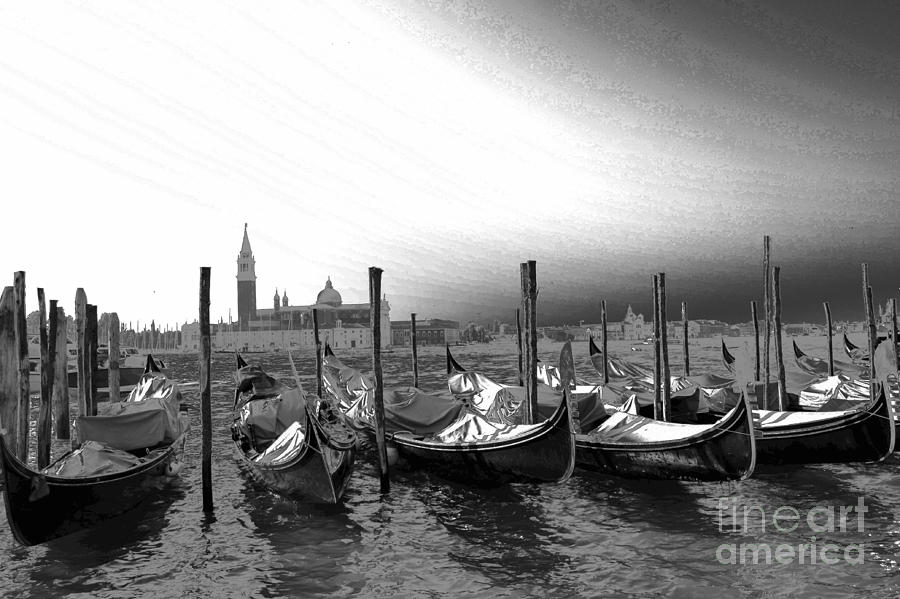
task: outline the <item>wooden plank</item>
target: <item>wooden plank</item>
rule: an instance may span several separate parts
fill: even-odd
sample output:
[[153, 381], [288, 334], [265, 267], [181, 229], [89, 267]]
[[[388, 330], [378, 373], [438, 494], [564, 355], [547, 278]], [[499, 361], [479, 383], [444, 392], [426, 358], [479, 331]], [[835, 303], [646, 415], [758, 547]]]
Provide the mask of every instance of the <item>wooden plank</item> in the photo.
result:
[[[50, 347], [51, 340], [47, 328], [47, 314], [44, 289], [38, 287], [39, 319], [39, 332], [41, 359], [41, 395], [38, 419], [36, 428], [37, 444], [37, 465], [40, 470], [49, 465], [50, 461], [51, 438], [52, 434], [51, 425], [51, 403], [53, 376], [51, 351], [55, 348], [55, 338], [52, 340], [54, 348]], [[55, 313], [51, 318], [55, 321]]]
[[116, 312], [112, 312], [109, 317], [108, 334], [109, 364], [108, 362], [108, 384], [110, 401], [118, 401], [120, 398], [120, 325], [118, 316]]
[[370, 324], [372, 335], [373, 357], [373, 369], [375, 381], [374, 398], [375, 424], [375, 432], [380, 470], [380, 493], [387, 493], [390, 489], [389, 473], [385, 435], [383, 387], [383, 377], [381, 355], [381, 281], [382, 269], [375, 267], [369, 267], [369, 274]]
[[210, 289], [211, 267], [201, 267], [200, 280], [199, 318], [200, 322], [200, 373], [201, 425], [202, 429], [201, 448], [201, 471], [203, 512], [208, 513], [213, 511], [212, 473], [211, 464], [212, 437], [211, 398], [211, 384], [210, 379], [211, 357], [210, 326], [209, 316], [210, 308]]
[[28, 353], [29, 344], [27, 330], [26, 313], [25, 278], [25, 271], [17, 271], [14, 276], [15, 320], [16, 343], [18, 350], [18, 384], [19, 388], [18, 403], [18, 429], [16, 453], [20, 460], [24, 463], [28, 462], [30, 426], [30, 371]]
[[57, 350], [54, 362], [53, 410], [56, 438], [62, 440], [70, 439], [68, 376], [68, 356], [67, 319], [63, 307], [56, 306], [57, 316], [56, 344]]
[[15, 304], [14, 289], [11, 285], [3, 289], [0, 299], [0, 427], [2, 427], [5, 442], [10, 451], [15, 452], [17, 447], [19, 382], [18, 378], [19, 356], [15, 328]]

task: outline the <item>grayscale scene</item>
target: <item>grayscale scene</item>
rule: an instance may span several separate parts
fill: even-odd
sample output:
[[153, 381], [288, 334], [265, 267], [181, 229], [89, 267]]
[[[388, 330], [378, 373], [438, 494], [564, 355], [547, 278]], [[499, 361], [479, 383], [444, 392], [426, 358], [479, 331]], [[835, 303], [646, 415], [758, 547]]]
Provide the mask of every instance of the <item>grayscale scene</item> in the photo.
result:
[[0, 153], [3, 188], [0, 317], [0, 595], [12, 597], [382, 597], [894, 597], [900, 594], [900, 461], [897, 440], [900, 260], [900, 4], [835, 0], [409, 0], [111, 3], [55, 0], [0, 7]]

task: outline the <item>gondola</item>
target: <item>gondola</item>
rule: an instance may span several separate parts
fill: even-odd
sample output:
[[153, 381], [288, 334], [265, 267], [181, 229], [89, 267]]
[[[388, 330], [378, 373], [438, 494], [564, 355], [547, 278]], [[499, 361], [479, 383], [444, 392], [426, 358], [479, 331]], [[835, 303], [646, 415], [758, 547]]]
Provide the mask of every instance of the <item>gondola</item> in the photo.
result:
[[[581, 429], [576, 435], [576, 465], [583, 468], [626, 477], [697, 480], [741, 480], [751, 475], [755, 465], [755, 443], [749, 406], [744, 398], [729, 413], [714, 424], [683, 424], [659, 421], [635, 414], [634, 401], [626, 402], [619, 411], [610, 409], [610, 414], [597, 425]], [[568, 393], [569, 381], [575, 380], [570, 347], [566, 343], [561, 354], [559, 368], [562, 392]], [[448, 353], [448, 364], [454, 364], [454, 373], [465, 372]]]
[[126, 401], [103, 404], [97, 416], [79, 416], [75, 422], [80, 445], [40, 471], [33, 470], [12, 454], [4, 435], [0, 441], [5, 486], [4, 499], [10, 529], [17, 541], [24, 545], [36, 545], [95, 526], [135, 508], [180, 470], [188, 424], [187, 416], [179, 416], [181, 395], [176, 384], [151, 367], [153, 359], [148, 355], [148, 366], [143, 377]]
[[[385, 391], [385, 417], [386, 439], [410, 466], [423, 469], [449, 479], [480, 486], [493, 486], [515, 482], [558, 483], [567, 480], [575, 467], [574, 427], [568, 402], [562, 399], [550, 418], [538, 424], [515, 424], [490, 421], [476, 410], [452, 398], [429, 394], [412, 387]], [[325, 388], [347, 389], [347, 397], [352, 404], [348, 412], [355, 422], [372, 432], [372, 386], [357, 372], [345, 366], [328, 351], [323, 369], [340, 374], [340, 380], [330, 379]], [[442, 414], [444, 410], [416, 407], [416, 403], [439, 407], [448, 407], [457, 414], [453, 420], [439, 427], [434, 425], [434, 414]]]
[[342, 412], [332, 403], [305, 394], [301, 388], [290, 388], [265, 373], [259, 366], [247, 364], [240, 355], [236, 355], [235, 389], [233, 411], [232, 438], [235, 452], [244, 470], [255, 480], [265, 487], [282, 495], [315, 503], [338, 503], [349, 485], [353, 470], [357, 445], [357, 433], [346, 424]]

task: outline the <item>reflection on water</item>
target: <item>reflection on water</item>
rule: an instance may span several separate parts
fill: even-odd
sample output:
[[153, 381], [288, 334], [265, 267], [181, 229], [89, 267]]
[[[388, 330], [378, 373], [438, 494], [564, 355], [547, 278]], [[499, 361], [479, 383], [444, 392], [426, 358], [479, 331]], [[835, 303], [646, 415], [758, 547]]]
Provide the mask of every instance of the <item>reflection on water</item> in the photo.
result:
[[[183, 391], [193, 426], [180, 481], [147, 502], [143, 510], [119, 518], [113, 523], [35, 548], [18, 547], [0, 516], [0, 589], [4, 596], [161, 597], [255, 596], [260, 597], [372, 597], [469, 596], [473, 597], [644, 596], [718, 597], [726, 589], [738, 596], [893, 596], [897, 594], [900, 488], [896, 455], [883, 464], [768, 469], [741, 483], [697, 483], [624, 480], [581, 471], [561, 486], [516, 485], [495, 489], [471, 488], [418, 471], [392, 471], [390, 493], [381, 496], [374, 451], [362, 452], [343, 506], [304, 505], [272, 494], [243, 477], [232, 451], [228, 429], [232, 396], [233, 355], [214, 353], [212, 366], [214, 519], [204, 518], [200, 490], [198, 364], [196, 356], [170, 356], [170, 375], [187, 383]], [[759, 517], [735, 528], [721, 506], [757, 506], [769, 515], [786, 505], [805, 517], [813, 508], [855, 505], [862, 496], [868, 509], [863, 531], [841, 530], [819, 536], [840, 546], [864, 544], [864, 564], [728, 564], [717, 560], [717, 549], [725, 543], [808, 544], [813, 533], [804, 519], [793, 533], [761, 528]], [[516, 352], [512, 344], [454, 347], [459, 362], [507, 384], [515, 380]], [[420, 385], [425, 391], [443, 389], [446, 383], [443, 347], [420, 347]], [[411, 385], [410, 353], [399, 349], [383, 354], [386, 385]], [[692, 345], [692, 371], [722, 373], [718, 338]], [[286, 353], [247, 355], [275, 376], [293, 380]], [[644, 365], [652, 365], [652, 348], [612, 341], [610, 351]], [[313, 355], [294, 353], [304, 387], [315, 388]], [[578, 376], [595, 380], [584, 343], [573, 347]], [[338, 356], [347, 364], [367, 371], [372, 357], [362, 350]], [[824, 358], [825, 339], [803, 338], [803, 351]], [[562, 344], [539, 344], [539, 358], [555, 364]], [[680, 373], [680, 348], [672, 344], [672, 372]], [[748, 339], [725, 339], [729, 346], [741, 347]]]

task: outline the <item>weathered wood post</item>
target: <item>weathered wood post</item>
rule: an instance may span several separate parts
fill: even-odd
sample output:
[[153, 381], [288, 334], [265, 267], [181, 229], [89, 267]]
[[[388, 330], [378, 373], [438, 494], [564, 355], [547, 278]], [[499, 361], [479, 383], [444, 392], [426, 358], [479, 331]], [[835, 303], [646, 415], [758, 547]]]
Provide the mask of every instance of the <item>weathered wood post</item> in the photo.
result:
[[524, 326], [525, 330], [524, 349], [524, 383], [526, 394], [524, 417], [524, 422], [528, 424], [535, 423], [538, 416], [537, 375], [537, 339], [536, 316], [537, 285], [536, 280], [536, 261], [530, 260], [520, 264], [520, 269], [522, 288], [522, 298], [524, 309]]
[[897, 351], [898, 337], [897, 307], [897, 302], [896, 298], [891, 298], [891, 314], [892, 332], [891, 337], [894, 344], [895, 353], [897, 369], [900, 370], [900, 352]]
[[754, 381], [760, 381], [760, 349], [759, 326], [756, 300], [750, 302], [751, 306], [752, 321], [754, 328], [755, 366], [755, 372]]
[[[54, 363], [53, 410], [56, 438], [62, 440], [70, 440], [68, 377], [68, 356], [67, 319], [63, 307], [57, 306], [56, 311], [57, 316], [56, 345], [57, 350]], [[52, 300], [50, 305], [54, 305], [57, 300]]]
[[76, 289], [75, 308], [76, 343], [77, 353], [77, 384], [79, 415], [89, 415], [88, 394], [86, 380], [88, 357], [87, 357], [85, 341], [86, 309], [87, 302], [86, 295], [83, 288]]
[[516, 325], [517, 343], [518, 365], [518, 386], [524, 387], [524, 375], [523, 352], [522, 323], [521, 318], [521, 309], [516, 308]]
[[834, 376], [833, 338], [832, 327], [832, 319], [829, 302], [825, 301], [823, 305], [826, 317], [828, 356], [828, 370], [829, 376]]
[[0, 424], [8, 450], [13, 453], [17, 453], [19, 384], [18, 378], [19, 356], [16, 334], [14, 286], [7, 286], [3, 290], [0, 300]]
[[874, 311], [871, 288], [869, 282], [869, 272], [867, 263], [863, 263], [862, 268], [863, 288], [866, 314], [868, 351], [869, 361], [869, 386], [870, 398], [874, 400], [875, 396], [875, 384], [874, 351], [877, 341], [877, 334], [874, 317]]
[[14, 276], [15, 316], [15, 324], [16, 342], [18, 350], [18, 386], [19, 390], [18, 401], [18, 430], [16, 454], [24, 464], [28, 462], [30, 409], [30, 391], [28, 349], [28, 341], [26, 315], [25, 271], [17, 271]]
[[609, 384], [608, 361], [608, 352], [607, 315], [606, 304], [606, 300], [601, 300], [601, 347], [603, 363], [602, 381], [604, 385]]
[[385, 436], [383, 388], [383, 376], [381, 358], [381, 281], [382, 269], [375, 267], [369, 267], [370, 324], [372, 333], [373, 357], [373, 367], [375, 382], [374, 397], [375, 419], [375, 431], [380, 470], [380, 493], [387, 493], [390, 489], [390, 485]]
[[761, 409], [771, 409], [768, 384], [770, 377], [770, 353], [771, 323], [772, 319], [771, 312], [770, 258], [770, 239], [768, 235], [764, 235], [764, 312], [765, 318], [764, 331], [765, 335], [764, 339], [763, 360], [763, 398]]
[[112, 312], [109, 319], [108, 342], [109, 355], [108, 374], [109, 401], [119, 401], [120, 397], [120, 374], [119, 370], [120, 366], [119, 362], [120, 356], [120, 331], [119, 320], [116, 312]]
[[773, 280], [774, 322], [774, 335], [776, 359], [778, 370], [778, 410], [783, 411], [787, 410], [788, 402], [784, 364], [783, 358], [782, 337], [782, 324], [781, 317], [782, 313], [780, 287], [780, 267], [776, 266], [772, 268]]
[[659, 420], [664, 420], [664, 410], [662, 405], [661, 392], [661, 337], [659, 315], [659, 280], [658, 275], [652, 275], [653, 291], [653, 304], [654, 346], [654, 419]]
[[97, 306], [89, 303], [86, 307], [86, 339], [88, 360], [87, 363], [88, 369], [85, 376], [87, 382], [88, 396], [88, 403], [90, 410], [89, 414], [93, 416], [97, 414], [98, 390], [97, 391], [98, 365], [97, 357], [98, 351], [98, 329]]
[[200, 322], [200, 378], [201, 418], [202, 436], [201, 443], [202, 493], [203, 509], [206, 514], [214, 510], [213, 502], [211, 461], [212, 439], [211, 398], [211, 385], [210, 378], [211, 356], [210, 327], [209, 315], [210, 309], [210, 289], [211, 267], [201, 267], [200, 280], [199, 318]]
[[662, 368], [662, 392], [663, 420], [667, 421], [671, 421], [671, 387], [670, 368], [668, 356], [667, 315], [666, 302], [665, 273], [659, 273], [659, 306], [660, 336]]
[[417, 358], [417, 341], [416, 318], [416, 313], [411, 313], [411, 343], [413, 367], [413, 386], [417, 388], [419, 387], [418, 365]]
[[[40, 470], [50, 464], [51, 434], [51, 402], [53, 378], [53, 358], [51, 354], [55, 349], [55, 337], [48, 336], [47, 325], [47, 316], [44, 289], [38, 287], [39, 319], [39, 333], [41, 357], [41, 397], [38, 420], [36, 428], [37, 444], [37, 465]], [[56, 317], [55, 313], [51, 315], [51, 320], [55, 321]], [[55, 302], [52, 302], [51, 307], [55, 309]], [[52, 327], [55, 334], [55, 322]]]
[[689, 337], [689, 326], [687, 314], [687, 307], [686, 302], [683, 301], [681, 305], [683, 328], [683, 348], [684, 370], [684, 376], [690, 376], [690, 365], [688, 335]]
[[318, 310], [314, 307], [312, 311], [313, 319], [313, 326], [316, 361], [316, 391], [317, 397], [322, 398], [322, 348], [319, 335], [318, 314]]

